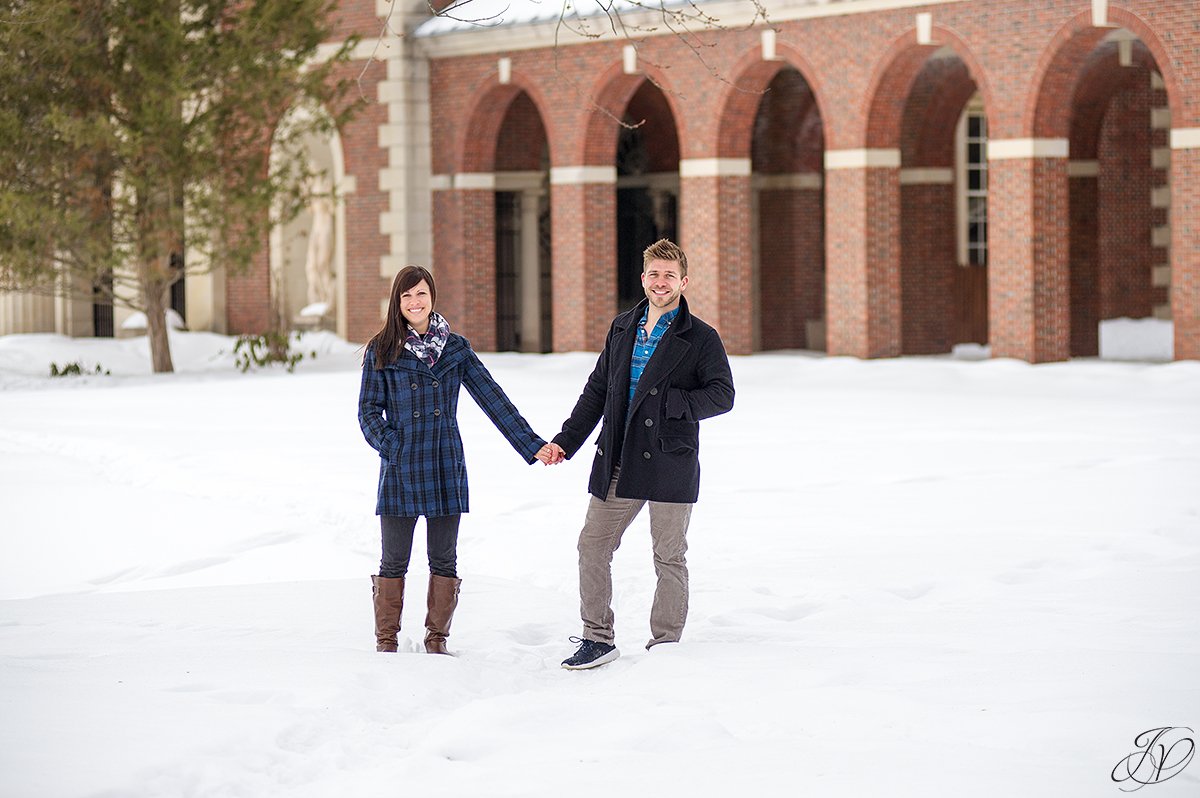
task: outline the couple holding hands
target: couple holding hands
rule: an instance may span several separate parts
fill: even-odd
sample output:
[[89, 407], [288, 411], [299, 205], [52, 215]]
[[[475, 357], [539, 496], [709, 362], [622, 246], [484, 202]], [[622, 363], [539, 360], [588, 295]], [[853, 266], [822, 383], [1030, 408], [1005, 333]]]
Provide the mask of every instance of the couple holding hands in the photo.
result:
[[644, 250], [642, 281], [646, 298], [612, 322], [601, 354], [561, 432], [548, 443], [536, 435], [480, 361], [465, 338], [451, 332], [447, 321], [435, 311], [436, 289], [432, 273], [420, 266], [406, 266], [393, 281], [385, 325], [365, 348], [358, 416], [365, 439], [381, 456], [377, 509], [383, 534], [380, 573], [372, 577], [377, 651], [395, 653], [416, 518], [425, 516], [430, 573], [424, 639], [426, 652], [444, 654], [461, 584], [455, 569], [460, 515], [468, 511], [467, 475], [457, 420], [457, 402], [462, 385], [524, 460], [553, 465], [573, 456], [601, 422], [588, 489], [591, 495], [578, 545], [580, 606], [583, 627], [576, 652], [561, 663], [567, 669], [588, 669], [616, 660], [610, 562], [625, 530], [648, 502], [657, 583], [651, 613], [648, 647], [680, 639], [688, 611], [687, 529], [699, 487], [698, 422], [732, 409], [734, 390], [729, 362], [717, 331], [690, 313], [683, 293], [688, 283], [686, 256], [677, 245], [663, 238]]

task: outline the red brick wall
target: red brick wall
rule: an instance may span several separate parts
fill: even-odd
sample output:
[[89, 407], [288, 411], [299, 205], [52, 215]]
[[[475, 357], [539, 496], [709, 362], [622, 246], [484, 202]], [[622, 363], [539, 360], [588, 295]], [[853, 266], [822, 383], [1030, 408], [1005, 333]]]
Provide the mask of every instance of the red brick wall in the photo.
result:
[[[726, 80], [713, 79], [685, 43], [669, 35], [643, 40], [641, 61], [654, 74], [675, 121], [680, 158], [749, 157], [752, 127], [761, 99], [736, 88], [757, 90], [769, 83], [783, 66], [792, 65], [802, 74], [820, 110], [822, 139], [828, 149], [900, 148], [920, 166], [941, 160], [929, 139], [902, 141], [904, 115], [930, 52], [949, 45], [985, 98], [991, 139], [1070, 138], [1071, 101], [1089, 54], [1109, 29], [1091, 27], [1090, 4], [1079, 0], [972, 0], [920, 9], [934, 15], [933, 44], [916, 46], [912, 8], [776, 23], [783, 62], [764, 65], [759, 56], [759, 30], [732, 30], [713, 36], [714, 47], [703, 49], [704, 60]], [[1065, 358], [1069, 351], [1068, 187], [1064, 159], [994, 161], [992, 195], [991, 332], [995, 353], [1038, 361]], [[832, 351], [869, 357], [901, 352], [900, 195], [894, 170], [832, 170], [826, 174], [829, 342]], [[554, 165], [613, 164], [615, 123], [594, 112], [594, 103], [621, 114], [641, 79], [621, 74], [621, 42], [562, 47], [557, 62], [551, 49], [511, 52], [514, 78], [541, 109]], [[728, 302], [744, 297], [751, 225], [746, 195], [732, 178], [684, 187], [680, 210], [683, 243], [706, 281], [718, 273], [717, 285], [693, 284], [688, 295], [720, 323], [733, 351], [749, 351], [753, 323], [739, 330]], [[614, 288], [598, 258], [612, 260], [612, 199], [582, 200], [584, 194], [607, 189], [574, 187], [554, 191], [555, 301], [578, 301], [566, 284], [579, 272], [602, 293], [586, 296], [587, 312], [555, 315], [555, 342], [596, 342], [595, 328], [606, 328]], [[1167, 82], [1174, 127], [1200, 127], [1200, 92], [1191, 76], [1200, 75], [1200, 29], [1197, 6], [1189, 0], [1131, 0], [1109, 10], [1110, 21], [1135, 31]], [[435, 173], [473, 171], [469, 152], [484, 87], [495, 82], [495, 54], [439, 60], [432, 63]], [[1173, 299], [1180, 353], [1200, 351], [1200, 318], [1197, 314], [1196, 204], [1184, 179], [1194, 177], [1191, 150], [1176, 150], [1172, 175]], [[950, 113], [951, 97], [939, 95], [925, 103], [927, 119]]]
[[954, 317], [952, 270], [958, 268], [956, 260], [955, 190], [953, 185], [906, 185], [901, 187], [902, 275], [901, 283], [902, 339], [902, 354], [927, 354], [950, 352]]

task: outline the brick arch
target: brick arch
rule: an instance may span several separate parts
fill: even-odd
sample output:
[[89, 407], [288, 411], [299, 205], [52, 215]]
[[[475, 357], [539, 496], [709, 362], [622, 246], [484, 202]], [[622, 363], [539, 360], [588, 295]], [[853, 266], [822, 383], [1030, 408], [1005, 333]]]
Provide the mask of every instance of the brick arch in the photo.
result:
[[1022, 127], [1037, 138], [1065, 138], [1069, 136], [1073, 102], [1064, 102], [1063, 98], [1073, 97], [1083, 70], [1081, 66], [1103, 38], [1115, 27], [1127, 28], [1138, 37], [1148, 50], [1167, 87], [1168, 102], [1171, 107], [1181, 107], [1178, 98], [1182, 97], [1178, 76], [1171, 67], [1172, 61], [1158, 34], [1139, 16], [1119, 7], [1110, 7], [1108, 11], [1109, 28], [1093, 28], [1091, 10], [1081, 12], [1070, 19], [1058, 30], [1042, 54], [1035, 72], [1034, 85], [1026, 105]]
[[537, 83], [514, 71], [510, 84], [486, 83], [478, 89], [468, 103], [467, 124], [460, 128], [459, 140], [454, 147], [456, 172], [490, 172], [495, 170], [496, 150], [502, 128], [514, 100], [523, 93], [527, 96], [535, 109], [546, 133], [546, 147], [553, 148], [553, 142], [545, 126], [547, 105]]
[[930, 56], [941, 47], [949, 47], [966, 67], [967, 73], [983, 99], [985, 111], [994, 107], [992, 93], [985, 72], [966, 41], [951, 29], [934, 25], [931, 34], [931, 45], [916, 44], [914, 31], [910, 30], [896, 39], [879, 61], [867, 92], [868, 111], [863, 139], [867, 148], [885, 148], [900, 147], [904, 120], [909, 97]]
[[905, 166], [951, 166], [954, 161], [954, 131], [965, 106], [978, 90], [967, 66], [961, 59], [929, 59], [915, 81], [903, 115], [900, 143], [902, 162]]
[[1099, 134], [1110, 103], [1113, 97], [1131, 87], [1136, 81], [1145, 79], [1148, 71], [1158, 69], [1149, 50], [1143, 46], [1135, 48], [1133, 55], [1133, 68], [1118, 65], [1112, 51], [1116, 49], [1116, 44], [1111, 42], [1111, 47], [1096, 47], [1088, 57], [1088, 61], [1082, 67], [1072, 100], [1072, 115], [1070, 125], [1070, 154], [1073, 159], [1095, 159]]
[[621, 64], [615, 64], [599, 76], [595, 84], [597, 88], [592, 92], [593, 108], [588, 116], [587, 131], [582, 140], [583, 149], [582, 164], [610, 166], [616, 162], [617, 145], [621, 129], [618, 120], [622, 119], [634, 95], [647, 83], [653, 85], [662, 95], [670, 113], [677, 140], [680, 139], [682, 112], [677, 103], [678, 98], [663, 73], [655, 67], [641, 68], [638, 74], [625, 74]]
[[753, 140], [754, 122], [764, 91], [784, 68], [790, 67], [800, 74], [814, 98], [815, 108], [821, 122], [824, 135], [825, 104], [822, 98], [822, 90], [813, 79], [816, 72], [798, 50], [781, 42], [775, 50], [780, 60], [764, 61], [757, 46], [746, 52], [730, 70], [731, 80], [718, 104], [721, 115], [718, 127], [717, 157], [736, 158], [750, 158]]
[[545, 126], [540, 111], [526, 92], [520, 91], [511, 101], [497, 134], [494, 164], [496, 171], [540, 171], [544, 167], [548, 144]]

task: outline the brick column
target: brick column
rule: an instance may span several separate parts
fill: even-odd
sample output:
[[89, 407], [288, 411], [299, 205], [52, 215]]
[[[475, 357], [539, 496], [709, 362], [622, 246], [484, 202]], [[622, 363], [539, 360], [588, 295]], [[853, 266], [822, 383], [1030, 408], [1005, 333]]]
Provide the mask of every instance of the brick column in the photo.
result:
[[1068, 146], [1067, 139], [994, 139], [988, 144], [989, 174], [989, 324], [993, 357], [1013, 357], [1033, 363], [1066, 360], [1070, 353], [1069, 289]]
[[1171, 131], [1170, 209], [1171, 245], [1171, 281], [1170, 292], [1172, 316], [1174, 321], [1174, 359], [1200, 359], [1200, 128], [1176, 128]]
[[433, 236], [435, 275], [438, 286], [438, 308], [451, 324], [452, 329], [468, 338], [477, 351], [494, 351], [496, 344], [495, 283], [495, 215], [494, 174], [472, 173], [434, 176], [434, 224]]
[[689, 275], [688, 300], [693, 312], [719, 330], [727, 351], [732, 354], [748, 354], [753, 351], [754, 323], [753, 245], [750, 218], [751, 201], [750, 160], [735, 158], [685, 159], [680, 161], [681, 244], [688, 256]]
[[825, 152], [827, 223], [827, 338], [829, 354], [868, 358], [898, 356], [901, 352], [900, 299], [899, 149], [826, 150]]
[[552, 245], [553, 261], [551, 276], [553, 351], [599, 350], [603, 347], [609, 326], [616, 313], [616, 167], [579, 165], [551, 168]]

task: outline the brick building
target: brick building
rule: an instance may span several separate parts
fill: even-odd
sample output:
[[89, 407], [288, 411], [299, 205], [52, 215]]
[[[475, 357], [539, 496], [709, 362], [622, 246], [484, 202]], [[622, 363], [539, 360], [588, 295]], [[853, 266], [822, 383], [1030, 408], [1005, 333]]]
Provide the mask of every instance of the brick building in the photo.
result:
[[[610, 317], [637, 299], [641, 247], [662, 235], [677, 238], [690, 255], [692, 308], [719, 328], [731, 353], [800, 347], [862, 357], [945, 352], [959, 342], [990, 343], [992, 354], [1040, 362], [1097, 354], [1099, 321], [1120, 317], [1173, 319], [1176, 359], [1200, 358], [1200, 4], [1186, 0], [769, 0], [765, 22], [747, 0], [704, 3], [723, 28], [690, 36], [669, 32], [661, 15], [624, 13], [627, 35], [615, 36], [607, 18], [556, 23], [558, 7], [512, 0], [495, 20], [482, 0], [459, 11], [465, 22], [392, 7], [388, 0], [343, 0], [339, 31], [363, 36], [353, 69], [374, 103], [332, 142], [313, 142], [314, 161], [326, 166], [341, 189], [337, 240], [338, 332], [362, 342], [377, 328], [390, 277], [406, 262], [431, 263], [439, 278], [440, 308], [480, 350], [558, 351], [600, 348]], [[291, 259], [280, 254], [303, 235], [304, 218], [275, 236], [251, 274], [187, 285], [187, 311], [191, 325], [237, 332], [262, 327]]]

